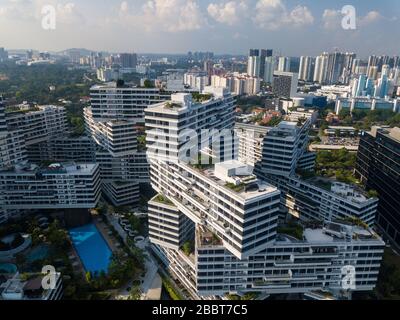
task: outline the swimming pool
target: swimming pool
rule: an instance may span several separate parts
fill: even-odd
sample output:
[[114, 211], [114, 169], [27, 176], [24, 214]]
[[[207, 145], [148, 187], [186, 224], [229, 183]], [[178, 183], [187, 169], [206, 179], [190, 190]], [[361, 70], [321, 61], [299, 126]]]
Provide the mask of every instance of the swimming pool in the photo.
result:
[[92, 223], [87, 225], [69, 230], [69, 234], [75, 248], [82, 262], [85, 269], [93, 274], [103, 271], [107, 273], [109, 264], [111, 259], [112, 253], [108, 245], [94, 224]]

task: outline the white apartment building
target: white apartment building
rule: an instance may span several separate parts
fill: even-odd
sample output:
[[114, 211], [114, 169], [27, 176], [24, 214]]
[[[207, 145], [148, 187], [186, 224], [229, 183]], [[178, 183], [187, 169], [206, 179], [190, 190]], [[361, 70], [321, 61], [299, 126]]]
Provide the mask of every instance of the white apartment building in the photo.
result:
[[10, 168], [18, 162], [26, 160], [27, 156], [26, 152], [26, 148], [23, 133], [19, 130], [9, 131], [7, 127], [5, 107], [3, 101], [2, 97], [0, 95], [0, 169]]
[[[213, 155], [209, 146], [198, 143], [206, 141], [200, 136], [202, 128], [233, 129], [233, 120], [225, 121], [230, 111], [233, 117], [233, 106], [228, 95], [215, 89], [208, 89], [215, 94], [210, 100], [195, 103], [189, 95], [182, 94], [172, 95], [172, 101], [148, 107], [145, 112], [151, 185], [159, 194], [149, 202], [149, 233], [154, 251], [171, 273], [188, 291], [193, 298], [211, 298], [231, 293], [244, 294], [250, 292], [258, 292], [262, 294], [295, 293], [305, 293], [320, 290], [328, 291], [339, 296], [345, 287], [342, 271], [349, 267], [355, 272], [352, 290], [372, 290], [376, 283], [383, 252], [384, 243], [372, 230], [335, 222], [328, 222], [317, 226], [310, 224], [302, 232], [300, 240], [278, 228], [278, 218], [281, 200], [281, 192], [271, 184], [253, 175], [253, 167], [235, 160], [212, 163], [191, 161], [188, 153], [200, 145], [204, 154]], [[299, 148], [303, 147], [307, 131], [284, 123], [280, 130], [296, 130], [295, 134], [301, 136], [289, 142]], [[192, 242], [192, 252], [183, 252], [181, 244], [187, 241]], [[225, 141], [219, 152], [224, 153], [232, 147]], [[185, 129], [194, 129], [196, 134], [189, 139]], [[290, 153], [300, 157], [296, 149]]]
[[[153, 189], [166, 196], [176, 207], [196, 224], [204, 224], [221, 240], [224, 245], [232, 254], [240, 259], [262, 249], [274, 236], [278, 218], [280, 192], [275, 188], [258, 179], [249, 171], [248, 166], [233, 160], [215, 165], [215, 170], [210, 169], [199, 173], [196, 169], [188, 165], [173, 162], [167, 163], [151, 161], [151, 177]], [[248, 218], [248, 223], [243, 219], [246, 214]]]
[[317, 91], [317, 95], [322, 96], [326, 96], [329, 101], [336, 101], [337, 98], [342, 98], [340, 97], [346, 98], [350, 96], [351, 92], [351, 86], [335, 85], [331, 85], [329, 86], [322, 86], [320, 90], [319, 88]]
[[7, 129], [6, 121], [5, 116], [5, 107], [3, 102], [3, 98], [0, 94], [0, 132], [5, 132]]
[[203, 91], [205, 87], [209, 85], [210, 80], [207, 72], [203, 71], [194, 71], [192, 72], [188, 72], [184, 74], [184, 78], [183, 80], [184, 85], [185, 85], [198, 90], [199, 92]]
[[138, 123], [144, 123], [144, 109], [149, 105], [169, 99], [170, 95], [157, 88], [144, 88], [125, 85], [113, 82], [100, 85], [96, 85], [92, 87], [90, 91], [91, 101], [91, 107], [93, 119], [97, 122], [105, 122], [111, 120], [119, 120], [132, 121]]
[[273, 78], [273, 74], [276, 69], [276, 63], [277, 65], [276, 57], [270, 56], [272, 57], [266, 57], [265, 63], [264, 80], [266, 83], [270, 83], [271, 85]]
[[0, 132], [0, 169], [10, 168], [16, 164], [27, 159], [26, 145], [25, 144], [24, 135], [19, 131], [4, 131]]
[[248, 64], [247, 73], [250, 77], [254, 77], [258, 78], [260, 76], [261, 58], [260, 56], [249, 56], [248, 59]]
[[255, 95], [260, 92], [261, 82], [260, 78], [250, 76], [246, 74], [241, 74], [236, 72], [234, 73], [230, 73], [223, 76], [213, 75], [211, 78], [211, 87], [221, 87], [226, 88], [232, 93], [239, 95]]
[[84, 114], [85, 122], [88, 134], [92, 137], [95, 142], [110, 153], [114, 157], [121, 157], [136, 153], [137, 151], [137, 132], [136, 125], [133, 121], [119, 120], [111, 120], [104, 122], [96, 122], [93, 116], [92, 108], [84, 108]]
[[278, 62], [278, 72], [290, 72], [290, 66], [291, 60], [290, 62], [290, 57], [279, 57]]
[[145, 152], [139, 149], [137, 126], [144, 123], [144, 110], [147, 106], [159, 103], [169, 98], [171, 95], [155, 88], [142, 88], [125, 85], [121, 83], [108, 83], [103, 85], [96, 85], [91, 88], [91, 106], [84, 109], [85, 124], [87, 133], [95, 142], [98, 147], [96, 151], [96, 162], [100, 166], [102, 185], [102, 191], [115, 206], [120, 206], [138, 203], [140, 197], [139, 192], [139, 183], [149, 181], [149, 167]]
[[315, 82], [321, 83], [319, 84], [325, 83], [327, 75], [328, 61], [328, 55], [329, 54], [325, 53], [321, 55], [317, 57], [316, 57], [314, 73], [313, 80]]
[[263, 142], [263, 155], [261, 164], [263, 173], [273, 174], [287, 176], [293, 175], [296, 171], [298, 159], [301, 157], [308, 142], [308, 130], [310, 127], [310, 120], [307, 119], [300, 125], [296, 122], [283, 121], [275, 127], [268, 131]]
[[[169, 160], [178, 160], [180, 156], [182, 140], [186, 141], [184, 134], [188, 135], [197, 130], [218, 130], [233, 126], [234, 120], [234, 100], [227, 90], [223, 88], [206, 87], [203, 93], [209, 99], [200, 103], [193, 100], [191, 94], [184, 93], [172, 94], [170, 102], [166, 102], [154, 105], [146, 109], [147, 154], [157, 155], [158, 157]], [[198, 143], [208, 144], [209, 136], [204, 136]], [[219, 150], [215, 149], [214, 158], [224, 157], [223, 153], [219, 154]], [[227, 159], [231, 159], [230, 155], [226, 153]], [[197, 149], [197, 145], [192, 147], [193, 150]]]
[[[262, 142], [262, 155], [257, 157], [259, 161], [255, 163], [257, 176], [265, 180], [282, 191], [281, 208], [284, 217], [288, 214], [305, 221], [315, 220], [319, 221], [356, 217], [372, 227], [376, 214], [378, 199], [368, 197], [358, 188], [323, 178], [316, 177], [305, 180], [296, 175], [296, 170], [313, 171], [315, 164], [315, 153], [307, 152], [306, 148], [308, 143], [308, 130], [310, 126], [310, 120], [306, 120], [301, 125], [295, 122], [282, 122], [276, 127], [267, 129]], [[239, 145], [250, 145], [260, 143], [260, 136], [253, 140], [252, 129], [244, 127], [243, 132], [247, 129], [248, 134], [239, 135]], [[241, 149], [239, 146], [239, 155]]]
[[282, 211], [291, 215], [304, 221], [317, 220], [324, 220], [343, 219], [355, 217], [372, 227], [374, 224], [378, 203], [378, 198], [369, 198], [362, 190], [358, 189], [353, 186], [337, 182], [327, 182], [318, 178], [305, 180], [295, 176], [290, 177], [266, 175], [260, 173], [259, 176], [278, 187], [282, 192]]
[[97, 70], [97, 79], [103, 82], [107, 82], [114, 81], [118, 80], [120, 76], [119, 69], [115, 68], [106, 67], [102, 67], [98, 69]]
[[235, 123], [235, 132], [239, 141], [238, 160], [243, 163], [253, 166], [261, 161], [262, 157], [264, 137], [271, 128], [266, 127], [247, 124]]
[[95, 208], [100, 198], [100, 187], [101, 187], [99, 166], [96, 164], [78, 164], [74, 163], [54, 164], [47, 167], [40, 167], [36, 165], [25, 163], [21, 163], [12, 169], [0, 171], [0, 199], [3, 209], [16, 209], [20, 210], [43, 209], [72, 209]]
[[314, 58], [309, 56], [302, 56], [300, 59], [299, 75], [299, 79], [302, 80], [307, 81], [311, 81], [313, 77], [313, 68]]
[[[332, 222], [319, 225], [311, 225], [303, 230], [301, 240], [280, 232], [273, 243], [258, 253], [243, 259], [239, 259], [234, 256], [206, 229], [200, 226], [196, 229], [196, 253], [188, 257], [181, 251], [177, 251], [158, 246], [155, 249], [168, 265], [171, 274], [185, 286], [194, 298], [201, 298], [215, 296], [222, 296], [228, 293], [235, 293], [241, 295], [251, 292], [257, 292], [262, 294], [303, 293], [312, 293], [318, 291], [332, 294], [333, 297], [351, 298], [351, 291], [370, 291], [375, 287], [378, 276], [384, 248], [384, 242], [370, 229], [349, 225], [343, 222]], [[343, 279], [343, 272], [353, 270], [354, 277], [350, 280], [351, 288]]]
[[39, 163], [50, 160], [56, 162], [73, 161], [81, 163], [95, 163], [96, 145], [93, 139], [87, 136], [77, 136], [79, 137], [59, 135], [61, 136], [52, 137], [49, 141], [35, 144], [29, 147], [29, 160], [35, 163]]
[[315, 124], [318, 118], [318, 111], [314, 109], [296, 108], [291, 108], [287, 110], [287, 115], [286, 117], [288, 121], [293, 122], [297, 122], [300, 120], [305, 119], [309, 119], [311, 124], [311, 125]]
[[[39, 162], [51, 159], [56, 160], [50, 149], [57, 150], [67, 157], [60, 160], [75, 160], [80, 161], [80, 159], [73, 158], [74, 151], [72, 145], [66, 141], [68, 135], [68, 127], [65, 108], [61, 106], [55, 106], [51, 105], [30, 107], [29, 105], [19, 105], [17, 106], [9, 107], [7, 111], [4, 115], [7, 129], [1, 133], [0, 142], [2, 152], [3, 166], [12, 166], [22, 161], [27, 160], [34, 162]], [[70, 144], [70, 148], [63, 150], [62, 148]], [[65, 143], [60, 144], [60, 139], [65, 141]], [[81, 161], [86, 162], [86, 158]]]
[[148, 214], [149, 220], [149, 235], [153, 244], [159, 245], [171, 249], [178, 250], [183, 246], [185, 242], [189, 240], [193, 237], [195, 224], [175, 206], [173, 202], [160, 195], [158, 195], [152, 198], [148, 203], [149, 210]]
[[388, 110], [394, 112], [400, 112], [400, 98], [395, 99], [374, 97], [370, 97], [359, 97], [341, 98], [337, 98], [336, 101], [335, 110], [336, 114], [339, 114], [341, 110], [346, 110], [352, 112], [355, 110], [373, 111], [374, 110]]
[[47, 105], [45, 106], [26, 107], [22, 106], [11, 107], [9, 111], [6, 114], [6, 118], [7, 126], [9, 131], [19, 130], [23, 133], [26, 146], [29, 150], [29, 146], [38, 143], [47, 141], [52, 137], [59, 135], [64, 135], [67, 131], [68, 127], [65, 108], [61, 106]]

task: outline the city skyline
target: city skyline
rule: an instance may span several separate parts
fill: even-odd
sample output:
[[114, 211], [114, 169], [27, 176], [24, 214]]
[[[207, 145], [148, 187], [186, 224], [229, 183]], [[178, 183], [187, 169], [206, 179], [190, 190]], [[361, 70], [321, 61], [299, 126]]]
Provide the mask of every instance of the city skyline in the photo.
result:
[[[204, 1], [192, 0], [188, 1], [176, 0], [163, 1], [159, 0], [109, 1], [96, 1], [95, 7], [92, 0], [83, 0], [78, 3], [63, 1], [21, 0], [0, 0], [0, 33], [1, 45], [9, 49], [25, 49], [32, 48], [36, 50], [60, 51], [69, 48], [86, 48], [97, 51], [172, 53], [185, 53], [189, 51], [211, 51], [222, 54], [245, 54], [250, 47], [263, 47], [274, 48], [276, 52], [286, 56], [316, 55], [324, 51], [353, 51], [364, 57], [373, 54], [399, 54], [394, 42], [387, 41], [391, 30], [396, 30], [400, 25], [400, 5], [391, 1], [381, 1], [378, 9], [374, 3], [357, 0], [350, 3], [355, 7], [357, 15], [357, 28], [353, 30], [344, 30], [341, 25], [342, 15], [340, 11], [347, 2], [339, 0], [333, 4], [327, 2], [304, 0], [300, 3], [290, 0], [212, 0]], [[56, 10], [56, 30], [44, 30], [41, 24], [43, 16], [40, 11], [44, 5], [53, 5]], [[6, 30], [13, 30], [12, 34]]]

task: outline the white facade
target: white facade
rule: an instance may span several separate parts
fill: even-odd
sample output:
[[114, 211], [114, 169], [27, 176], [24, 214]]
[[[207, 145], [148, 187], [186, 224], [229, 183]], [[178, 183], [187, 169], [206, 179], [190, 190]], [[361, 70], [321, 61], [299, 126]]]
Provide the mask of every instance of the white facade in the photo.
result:
[[169, 99], [169, 94], [160, 92], [160, 89], [154, 88], [146, 88], [127, 86], [123, 85], [118, 87], [116, 83], [110, 83], [102, 85], [96, 85], [92, 87], [90, 92], [91, 100], [91, 108], [93, 116], [96, 122], [104, 122], [110, 120], [129, 120], [141, 123], [144, 123], [144, 114], [143, 110], [149, 105]]
[[313, 58], [308, 56], [302, 56], [300, 59], [299, 75], [299, 79], [306, 81], [311, 81], [313, 77], [312, 78], [313, 64]]
[[248, 59], [248, 65], [247, 74], [251, 77], [259, 77], [260, 75], [261, 57], [257, 56], [249, 56]]
[[145, 152], [139, 149], [137, 126], [144, 122], [144, 110], [147, 106], [156, 104], [167, 99], [171, 96], [155, 88], [145, 88], [126, 86], [119, 86], [114, 83], [91, 87], [91, 106], [84, 109], [85, 124], [88, 135], [94, 140], [99, 148], [96, 152], [96, 162], [100, 167], [103, 192], [113, 204], [117, 206], [138, 203], [140, 197], [139, 192], [139, 183], [149, 181], [149, 167]]
[[327, 54], [324, 54], [317, 57], [316, 58], [314, 74], [313, 79], [314, 82], [323, 83], [325, 83], [327, 71], [328, 63], [328, 58]]
[[98, 164], [78, 164], [72, 163], [58, 164], [54, 164], [47, 167], [39, 167], [35, 165], [21, 163], [12, 170], [6, 170], [0, 171], [0, 200], [4, 209], [45, 209], [64, 208], [70, 209], [95, 208], [100, 198], [100, 172]]
[[276, 57], [270, 56], [272, 57], [267, 57], [265, 61], [265, 68], [264, 77], [264, 81], [271, 84], [273, 79], [273, 74], [276, 69]]
[[[248, 292], [259, 292], [263, 294], [294, 293], [307, 293], [316, 290], [324, 290], [340, 296], [344, 285], [342, 272], [345, 266], [355, 271], [352, 290], [372, 290], [376, 283], [384, 246], [383, 241], [371, 230], [341, 223], [329, 222], [316, 226], [311, 224], [302, 231], [301, 240], [286, 234], [278, 229], [278, 217], [282, 194], [277, 188], [252, 174], [252, 166], [233, 160], [215, 164], [190, 164], [180, 158], [181, 150], [191, 150], [178, 142], [182, 133], [189, 125], [196, 132], [203, 128], [226, 129], [233, 126], [233, 121], [225, 121], [228, 99], [224, 104], [221, 96], [214, 96], [213, 104], [209, 101], [195, 103], [186, 95], [173, 95], [170, 102], [149, 107], [145, 112], [152, 187], [160, 194], [149, 202], [149, 218], [150, 238], [154, 251], [164, 263], [170, 272], [188, 291], [193, 298], [211, 298], [231, 293], [244, 294]], [[292, 155], [302, 157], [296, 150], [302, 148], [306, 140], [307, 130], [295, 129], [291, 124], [284, 124], [289, 131], [296, 130]], [[208, 118], [202, 112], [203, 108], [216, 111], [215, 118]], [[183, 252], [181, 244], [191, 241], [192, 252]], [[219, 100], [223, 107], [217, 108]], [[328, 203], [323, 199], [321, 206]], [[227, 111], [233, 113], [233, 106]], [[156, 145], [156, 140], [163, 142]], [[326, 219], [330, 218], [325, 211]], [[280, 155], [277, 149], [275, 155]]]
[[266, 134], [270, 128], [260, 126], [250, 125], [243, 125], [239, 123], [235, 123], [235, 132], [239, 141], [238, 160], [243, 163], [253, 166], [260, 161], [261, 161], [262, 157], [263, 146], [264, 138]]
[[49, 105], [47, 106], [37, 106], [33, 108], [18, 107], [12, 108], [6, 115], [7, 126], [9, 131], [18, 130], [24, 135], [25, 144], [28, 146], [37, 143], [47, 141], [52, 137], [59, 135], [64, 135], [67, 131], [68, 127], [65, 107]]
[[211, 87], [222, 87], [228, 89], [232, 93], [239, 95], [255, 95], [259, 93], [261, 85], [261, 79], [243, 74], [237, 73], [225, 74], [227, 75], [221, 76], [213, 75], [211, 78]]
[[288, 57], [279, 57], [278, 64], [278, 70], [276, 71], [283, 72], [290, 72], [290, 58]]

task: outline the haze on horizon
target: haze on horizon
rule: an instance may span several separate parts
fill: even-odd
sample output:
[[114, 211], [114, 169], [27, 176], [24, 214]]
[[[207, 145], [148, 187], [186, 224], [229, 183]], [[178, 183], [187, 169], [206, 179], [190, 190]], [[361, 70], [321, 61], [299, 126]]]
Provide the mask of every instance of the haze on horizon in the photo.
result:
[[[279, 53], [292, 56], [307, 55], [316, 55], [324, 51], [332, 51], [336, 48], [343, 51], [351, 51], [365, 57], [371, 54], [383, 54], [396, 55], [400, 54], [396, 33], [400, 28], [400, 2], [393, 0], [370, 1], [360, 0], [351, 1], [357, 12], [357, 30], [344, 30], [341, 26], [342, 15], [340, 11], [350, 1], [305, 0], [110, 0], [0, 0], [0, 46], [9, 49], [33, 49], [45, 51], [60, 51], [69, 48], [86, 48], [91, 50], [117, 52], [126, 51], [164, 53], [185, 53], [189, 51], [212, 51], [216, 53], [246, 54], [250, 47], [272, 48]], [[57, 24], [55, 30], [44, 30], [41, 25], [42, 15], [42, 6], [51, 4], [57, 9]]]

